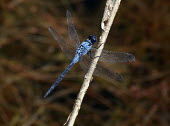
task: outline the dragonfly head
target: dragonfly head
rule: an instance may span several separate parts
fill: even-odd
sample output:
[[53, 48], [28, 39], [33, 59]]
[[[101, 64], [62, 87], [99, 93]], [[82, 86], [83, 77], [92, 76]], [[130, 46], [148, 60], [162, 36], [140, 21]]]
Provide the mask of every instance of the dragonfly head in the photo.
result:
[[97, 38], [93, 35], [89, 35], [88, 39], [90, 40], [92, 44], [95, 44], [97, 42]]

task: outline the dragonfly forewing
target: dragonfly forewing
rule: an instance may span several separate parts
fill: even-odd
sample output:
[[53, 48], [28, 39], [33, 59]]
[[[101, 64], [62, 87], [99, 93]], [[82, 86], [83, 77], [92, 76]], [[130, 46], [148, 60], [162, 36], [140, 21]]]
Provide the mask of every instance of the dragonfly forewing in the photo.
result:
[[[117, 62], [130, 62], [135, 61], [135, 56], [131, 54], [123, 52], [114, 52], [106, 50], [103, 50], [99, 59], [101, 61], [112, 63]], [[94, 48], [91, 49], [92, 53], [92, 56], [94, 56], [94, 52], [97, 50]]]
[[64, 41], [64, 39], [56, 32], [58, 31], [56, 31], [51, 27], [48, 28], [48, 29], [58, 43], [63, 52], [67, 55], [69, 59], [73, 59], [76, 51], [76, 47], [71, 46], [70, 44], [66, 43], [66, 41]]
[[67, 10], [66, 14], [67, 18], [68, 30], [70, 40], [72, 41], [75, 46], [76, 43], [76, 46], [80, 45], [80, 42], [77, 32], [73, 23], [71, 13]]

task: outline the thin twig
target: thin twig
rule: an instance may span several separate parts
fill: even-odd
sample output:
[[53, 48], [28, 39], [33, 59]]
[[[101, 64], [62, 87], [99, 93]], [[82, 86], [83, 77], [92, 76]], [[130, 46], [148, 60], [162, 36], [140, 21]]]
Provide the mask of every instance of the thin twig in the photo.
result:
[[[107, 0], [103, 17], [101, 24], [102, 31], [102, 35], [100, 36], [100, 40], [98, 45], [101, 47], [96, 51], [95, 56], [96, 57], [100, 56], [107, 38], [109, 32], [113, 22], [113, 20], [115, 16], [121, 1], [122, 0]], [[94, 58], [96, 59], [93, 59], [92, 63], [86, 75], [85, 76], [84, 81], [81, 88], [76, 100], [75, 101], [75, 105], [74, 103], [73, 109], [68, 118], [65, 124], [63, 125], [72, 126], [73, 126], [76, 118], [80, 109], [82, 101], [87, 90], [89, 86], [90, 81], [92, 80], [92, 76], [94, 71], [96, 67], [97, 61], [98, 63], [99, 58]]]

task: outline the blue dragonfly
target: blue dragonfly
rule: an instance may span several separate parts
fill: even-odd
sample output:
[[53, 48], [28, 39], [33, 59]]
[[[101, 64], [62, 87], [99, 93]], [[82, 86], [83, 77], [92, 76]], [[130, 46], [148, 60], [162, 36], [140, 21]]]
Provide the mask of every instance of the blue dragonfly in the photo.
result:
[[[72, 60], [72, 61], [64, 71], [58, 78], [46, 93], [44, 96], [44, 98], [48, 96], [54, 89], [64, 77], [69, 70], [73, 67], [73, 65], [79, 62], [81, 67], [84, 71], [88, 71], [88, 69], [91, 63], [91, 60], [96, 57], [94, 57], [94, 52], [95, 52], [97, 48], [93, 46], [97, 41], [97, 38], [93, 35], [89, 35], [88, 38], [81, 43], [80, 42], [78, 35], [73, 23], [71, 13], [67, 10], [66, 14], [67, 18], [68, 30], [69, 37], [71, 41], [68, 42], [64, 41], [64, 39], [51, 27], [48, 28], [52, 35], [58, 43], [63, 52], [68, 56], [68, 58]], [[130, 62], [135, 61], [135, 57], [131, 54], [123, 52], [115, 52], [104, 50], [103, 50], [100, 57], [99, 58], [100, 61], [103, 61], [111, 63], [118, 62]], [[97, 64], [94, 74], [96, 76], [101, 76], [106, 78], [113, 79], [120, 81], [123, 80], [123, 77], [119, 74], [108, 69], [99, 64]]]

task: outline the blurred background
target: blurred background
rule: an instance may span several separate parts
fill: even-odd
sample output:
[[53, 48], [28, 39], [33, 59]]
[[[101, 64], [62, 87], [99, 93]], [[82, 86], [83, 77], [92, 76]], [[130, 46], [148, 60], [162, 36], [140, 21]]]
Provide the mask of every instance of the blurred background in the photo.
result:
[[[44, 94], [71, 61], [65, 56], [56, 42], [48, 30], [48, 26], [52, 26], [62, 35], [65, 40], [69, 41], [67, 32], [66, 15], [65, 15], [67, 8], [72, 14], [74, 23], [82, 42], [90, 34], [98, 36], [101, 34], [100, 23], [102, 18], [106, 0], [29, 0], [1, 0], [0, 3], [0, 126], [59, 126], [63, 125], [71, 111], [76, 97], [82, 84], [85, 73], [80, 68], [77, 63], [51, 95], [45, 99], [42, 98]], [[108, 37], [105, 49], [113, 51], [129, 52], [135, 55], [137, 61], [130, 63], [125, 63], [105, 64], [108, 68], [121, 74], [125, 78], [123, 82], [118, 82], [98, 77], [94, 77], [87, 92], [77, 119], [75, 125], [84, 126], [170, 126], [170, 81], [169, 77], [170, 73], [169, 41], [170, 27], [170, 1], [166, 0], [122, 0], [121, 4]]]

